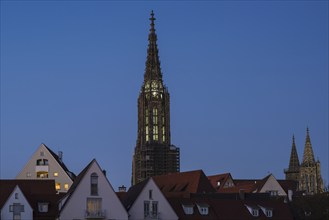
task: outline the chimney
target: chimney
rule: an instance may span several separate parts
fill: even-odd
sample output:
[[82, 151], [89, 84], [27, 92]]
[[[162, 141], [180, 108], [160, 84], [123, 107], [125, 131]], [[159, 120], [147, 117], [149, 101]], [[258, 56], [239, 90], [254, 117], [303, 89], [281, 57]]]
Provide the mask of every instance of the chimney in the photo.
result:
[[288, 192], [288, 198], [289, 202], [292, 202], [293, 191], [289, 189]]
[[62, 151], [58, 151], [58, 157], [60, 161], [61, 162], [62, 162], [63, 156], [63, 152]]
[[101, 172], [103, 172], [104, 176], [106, 176], [106, 170], [105, 169]]
[[126, 192], [126, 187], [123, 185], [119, 187], [119, 192]]
[[239, 192], [239, 196], [241, 200], [245, 200], [245, 193], [244, 189], [240, 189]]

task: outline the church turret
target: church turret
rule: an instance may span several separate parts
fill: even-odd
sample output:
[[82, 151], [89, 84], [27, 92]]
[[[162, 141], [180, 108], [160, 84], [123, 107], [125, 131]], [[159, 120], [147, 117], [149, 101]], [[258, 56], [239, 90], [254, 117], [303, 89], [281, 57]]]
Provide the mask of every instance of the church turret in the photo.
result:
[[289, 165], [288, 169], [285, 169], [286, 179], [289, 180], [294, 180], [298, 181], [299, 173], [300, 166], [297, 152], [296, 147], [294, 134], [292, 140], [292, 145], [290, 157]]
[[147, 178], [152, 176], [165, 174], [179, 171], [179, 148], [178, 148], [171, 144], [170, 127], [170, 96], [167, 88], [163, 83], [157, 44], [157, 36], [155, 30], [155, 18], [152, 10], [150, 21], [151, 21], [150, 30], [148, 37], [148, 42], [147, 57], [143, 82], [138, 99], [138, 135], [133, 159], [132, 170], [132, 185], [142, 181]]
[[304, 191], [308, 194], [312, 194], [322, 192], [323, 188], [323, 181], [321, 176], [320, 167], [320, 161], [315, 161], [312, 147], [310, 138], [309, 129], [307, 128], [305, 145], [304, 149], [303, 160], [300, 167], [299, 184], [299, 190]]
[[311, 143], [309, 132], [309, 128], [307, 126], [307, 131], [305, 145], [304, 151], [302, 164], [304, 165], [311, 164], [315, 163], [314, 155]]

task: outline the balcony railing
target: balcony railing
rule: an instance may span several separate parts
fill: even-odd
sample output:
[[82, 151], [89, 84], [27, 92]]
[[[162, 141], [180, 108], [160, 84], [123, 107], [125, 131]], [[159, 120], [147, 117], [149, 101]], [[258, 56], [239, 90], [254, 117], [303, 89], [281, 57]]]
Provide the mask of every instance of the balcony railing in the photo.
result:
[[147, 220], [160, 220], [160, 214], [158, 211], [157, 213], [151, 212], [147, 212], [149, 213], [144, 213], [144, 219]]
[[49, 166], [47, 165], [36, 165], [35, 170], [37, 172], [49, 172]]
[[106, 212], [105, 210], [91, 211], [86, 210], [85, 213], [85, 218], [88, 219], [93, 219], [95, 218], [100, 219], [104, 219], [106, 216]]

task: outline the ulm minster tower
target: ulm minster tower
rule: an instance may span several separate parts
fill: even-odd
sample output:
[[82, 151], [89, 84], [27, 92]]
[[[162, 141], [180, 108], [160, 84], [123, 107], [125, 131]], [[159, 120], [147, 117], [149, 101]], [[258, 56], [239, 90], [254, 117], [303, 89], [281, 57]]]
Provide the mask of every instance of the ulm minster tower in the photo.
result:
[[151, 21], [150, 30], [148, 37], [148, 42], [147, 57], [143, 85], [142, 85], [138, 99], [138, 134], [132, 162], [132, 186], [144, 180], [149, 177], [159, 175], [170, 173], [179, 172], [180, 168], [180, 153], [179, 148], [171, 144], [170, 125], [170, 96], [167, 88], [163, 82], [157, 46], [157, 36], [155, 32], [154, 15], [152, 10], [150, 21]]
[[286, 180], [293, 180], [298, 182], [298, 189], [305, 192], [307, 194], [312, 194], [321, 193], [323, 190], [323, 181], [321, 176], [320, 165], [320, 160], [315, 161], [314, 155], [310, 137], [309, 130], [307, 127], [305, 145], [304, 149], [303, 160], [301, 164], [299, 162], [294, 136], [293, 136], [291, 153], [290, 158], [289, 165], [288, 169], [285, 169], [284, 172], [286, 176]]

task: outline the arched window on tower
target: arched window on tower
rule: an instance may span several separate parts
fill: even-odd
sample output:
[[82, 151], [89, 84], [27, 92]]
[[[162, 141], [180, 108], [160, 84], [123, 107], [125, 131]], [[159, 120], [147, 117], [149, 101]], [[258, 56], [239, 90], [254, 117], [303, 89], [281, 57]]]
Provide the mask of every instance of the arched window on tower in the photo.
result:
[[158, 110], [157, 108], [153, 108], [153, 113], [152, 111], [153, 115], [153, 139], [154, 141], [158, 141], [158, 131], [159, 133], [158, 128]]
[[310, 177], [310, 192], [315, 192], [314, 181], [314, 175], [311, 174]]
[[305, 176], [305, 186], [306, 192], [310, 192], [309, 189], [309, 179], [307, 173]]
[[90, 178], [91, 186], [90, 191], [91, 189], [90, 194], [93, 195], [98, 195], [98, 177], [97, 173], [92, 173]]
[[149, 112], [147, 108], [145, 111], [145, 141], [148, 142], [149, 140]]

